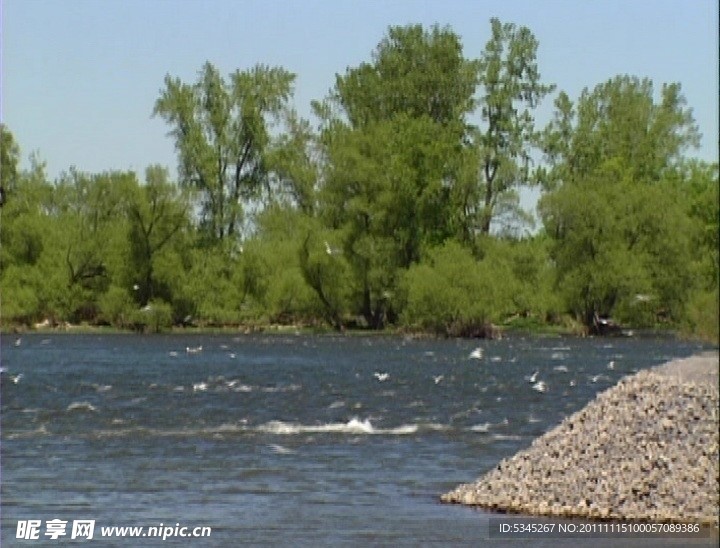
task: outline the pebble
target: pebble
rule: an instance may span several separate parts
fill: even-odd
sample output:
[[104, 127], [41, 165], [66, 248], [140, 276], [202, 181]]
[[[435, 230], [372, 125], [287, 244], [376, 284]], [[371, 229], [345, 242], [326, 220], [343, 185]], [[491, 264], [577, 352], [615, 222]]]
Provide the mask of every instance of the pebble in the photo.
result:
[[695, 523], [717, 527], [720, 508], [718, 386], [707, 382], [686, 382], [682, 379], [646, 370], [624, 378], [615, 386], [601, 393], [582, 410], [564, 419], [562, 423], [534, 441], [530, 447], [502, 461], [492, 470], [473, 483], [461, 485], [441, 497], [442, 502], [466, 504], [499, 511], [532, 515], [662, 522]]

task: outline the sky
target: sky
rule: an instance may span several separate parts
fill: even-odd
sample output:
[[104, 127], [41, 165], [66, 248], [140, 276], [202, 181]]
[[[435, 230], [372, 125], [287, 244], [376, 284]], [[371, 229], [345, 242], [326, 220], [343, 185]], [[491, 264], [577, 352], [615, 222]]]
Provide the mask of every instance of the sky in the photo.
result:
[[[1, 0], [0, 79], [0, 119], [11, 130], [21, 148], [24, 168], [33, 151], [45, 162], [51, 179], [74, 166], [80, 171], [135, 170], [141, 178], [146, 166], [160, 163], [176, 175], [177, 158], [167, 124], [151, 113], [167, 73], [191, 84], [205, 61], [213, 63], [224, 75], [259, 64], [279, 65], [297, 75], [293, 104], [300, 114], [310, 118], [310, 101], [324, 98], [335, 82], [335, 75], [368, 60], [390, 25], [415, 24], [449, 26], [461, 37], [466, 58], [478, 58], [490, 36], [490, 17], [529, 27], [539, 42], [538, 63], [543, 82], [553, 83], [575, 100], [581, 92], [622, 73], [652, 79], [657, 93], [663, 83], [679, 82], [703, 135], [701, 147], [688, 154], [709, 161], [718, 162], [718, 0], [221, 0]], [[550, 120], [553, 98], [547, 98], [537, 114], [538, 125]]]

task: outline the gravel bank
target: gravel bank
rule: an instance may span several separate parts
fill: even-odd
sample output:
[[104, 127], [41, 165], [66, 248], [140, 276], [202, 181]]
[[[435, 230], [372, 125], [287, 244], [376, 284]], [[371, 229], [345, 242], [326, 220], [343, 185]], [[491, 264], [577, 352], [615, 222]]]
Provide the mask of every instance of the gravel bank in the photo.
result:
[[687, 522], [718, 526], [720, 490], [718, 460], [719, 435], [718, 356], [716, 352], [674, 361], [624, 378], [615, 386], [600, 394], [582, 410], [568, 417], [559, 425], [534, 441], [530, 447], [503, 461], [494, 469], [473, 483], [462, 485], [441, 497], [444, 502], [467, 504], [501, 511], [536, 515], [667, 522]]

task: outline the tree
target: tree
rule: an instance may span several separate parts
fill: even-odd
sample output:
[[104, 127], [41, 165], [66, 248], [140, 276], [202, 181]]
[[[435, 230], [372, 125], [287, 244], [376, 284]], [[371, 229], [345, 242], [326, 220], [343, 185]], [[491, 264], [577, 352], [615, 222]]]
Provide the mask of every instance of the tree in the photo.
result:
[[57, 218], [58, 232], [53, 235], [53, 262], [58, 272], [64, 272], [66, 287], [63, 293], [56, 293], [57, 307], [61, 314], [74, 321], [95, 319], [98, 313], [97, 298], [121, 277], [123, 268], [128, 262], [127, 234], [128, 228], [127, 214], [129, 199], [137, 185], [135, 174], [131, 172], [110, 172], [98, 174], [86, 174], [72, 169], [61, 177], [54, 191], [58, 209]]
[[153, 114], [161, 116], [173, 128], [171, 132], [179, 154], [181, 183], [199, 191], [201, 196], [201, 226], [209, 239], [216, 241], [239, 235], [243, 219], [243, 204], [258, 197], [261, 190], [267, 183], [268, 175], [264, 155], [270, 141], [267, 117], [277, 116], [285, 109], [290, 96], [294, 75], [281, 68], [258, 65], [249, 70], [232, 72], [229, 84], [211, 63], [207, 62], [200, 71], [198, 81], [193, 85], [183, 83], [179, 78], [165, 77], [165, 86], [155, 104]]
[[[13, 190], [16, 184], [18, 176], [18, 167], [20, 151], [11, 131], [5, 125], [0, 123], [0, 187], [4, 193]], [[1, 206], [3, 201], [0, 201]]]
[[553, 241], [551, 253], [557, 267], [558, 283], [570, 309], [590, 327], [597, 315], [609, 315], [615, 312], [636, 323], [653, 323], [659, 317], [679, 319], [693, 281], [688, 239], [691, 232], [682, 194], [673, 182], [683, 149], [697, 143], [697, 130], [677, 84], [663, 86], [659, 104], [654, 103], [651, 81], [622, 76], [599, 85], [593, 91], [583, 90], [576, 108], [563, 93], [556, 103], [558, 110], [555, 118], [543, 135], [550, 169], [543, 175], [548, 192], [540, 202], [546, 231]]
[[266, 165], [270, 173], [271, 185], [271, 200], [275, 202], [281, 202], [297, 209], [305, 215], [312, 216], [316, 213], [317, 202], [317, 184], [319, 177], [319, 152], [317, 142], [317, 136], [312, 132], [309, 122], [297, 116], [296, 111], [290, 111], [286, 118], [287, 132], [280, 135], [276, 141], [269, 146], [266, 155]]
[[477, 80], [477, 65], [463, 57], [461, 40], [451, 29], [434, 26], [427, 32], [420, 24], [401, 27], [390, 27], [373, 54], [373, 63], [361, 63], [357, 68], [349, 68], [343, 76], [337, 75], [335, 87], [330, 97], [330, 104], [339, 108], [352, 128], [361, 128], [373, 122], [390, 119], [400, 114], [414, 119], [425, 116], [440, 126], [454, 126], [460, 133], [464, 132], [464, 116], [473, 109], [473, 96]]
[[536, 61], [538, 42], [528, 28], [501, 22], [493, 17], [491, 21], [492, 34], [479, 60], [479, 81], [482, 91], [479, 102], [482, 127], [473, 132], [475, 155], [473, 162], [477, 167], [477, 175], [456, 189], [456, 201], [463, 214], [462, 237], [472, 243], [477, 233], [488, 234], [493, 220], [502, 214], [520, 215], [518, 189], [531, 181], [531, 149], [537, 140], [532, 113], [544, 96], [553, 90], [555, 86], [542, 84]]
[[[143, 307], [151, 300], [157, 297], [158, 284], [155, 269], [159, 254], [170, 244], [189, 223], [189, 207], [185, 197], [176, 186], [169, 182], [167, 170], [159, 166], [149, 166], [146, 171], [146, 184], [138, 187], [129, 200], [128, 209], [130, 224], [128, 238], [133, 275], [133, 285], [138, 302]], [[169, 300], [171, 295], [160, 295]]]
[[324, 159], [319, 192], [319, 214], [328, 229], [338, 231], [342, 239], [340, 249], [352, 272], [351, 286], [356, 310], [372, 328], [379, 328], [395, 318], [392, 302], [399, 271], [418, 261], [425, 246], [438, 244], [451, 234], [450, 191], [466, 131], [466, 115], [472, 109], [477, 73], [477, 66], [463, 57], [460, 40], [451, 30], [434, 27], [428, 32], [416, 26], [391, 27], [373, 54], [373, 62], [348, 69], [343, 76], [338, 75], [331, 95], [324, 103], [314, 105], [324, 121], [320, 139]]

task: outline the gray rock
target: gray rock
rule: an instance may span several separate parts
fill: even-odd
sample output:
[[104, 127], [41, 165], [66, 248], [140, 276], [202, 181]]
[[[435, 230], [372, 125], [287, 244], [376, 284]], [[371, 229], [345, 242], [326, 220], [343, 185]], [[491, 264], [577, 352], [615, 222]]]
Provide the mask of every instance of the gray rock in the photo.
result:
[[719, 404], [717, 378], [718, 362], [716, 354], [681, 360], [624, 378], [615, 386], [600, 394], [584, 408], [533, 442], [530, 447], [499, 463], [497, 467], [473, 483], [462, 485], [441, 497], [441, 501], [533, 515], [696, 523], [718, 526], [720, 490], [718, 440]]

